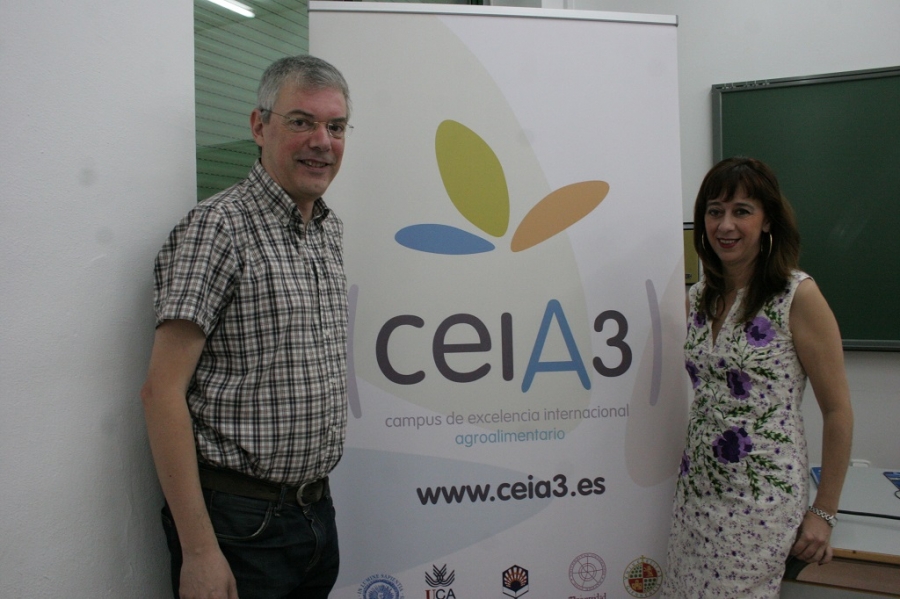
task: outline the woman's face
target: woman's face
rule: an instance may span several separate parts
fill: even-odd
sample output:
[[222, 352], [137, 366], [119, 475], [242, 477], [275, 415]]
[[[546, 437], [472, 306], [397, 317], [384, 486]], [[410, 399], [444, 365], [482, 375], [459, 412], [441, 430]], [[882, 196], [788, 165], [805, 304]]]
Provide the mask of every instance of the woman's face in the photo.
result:
[[760, 252], [760, 236], [769, 231], [769, 222], [759, 201], [746, 195], [743, 190], [738, 190], [732, 198], [726, 201], [723, 195], [707, 202], [704, 219], [706, 236], [712, 249], [720, 259], [726, 271], [732, 273], [751, 266]]

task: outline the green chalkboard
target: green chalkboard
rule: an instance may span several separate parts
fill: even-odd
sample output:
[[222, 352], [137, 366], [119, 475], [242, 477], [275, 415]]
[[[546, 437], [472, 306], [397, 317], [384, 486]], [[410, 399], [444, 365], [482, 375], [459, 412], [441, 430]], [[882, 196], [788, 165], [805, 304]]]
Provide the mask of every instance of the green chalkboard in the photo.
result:
[[712, 86], [715, 160], [738, 155], [754, 157], [770, 165], [777, 174], [784, 193], [796, 211], [801, 237], [801, 268], [814, 277], [837, 317], [846, 349], [900, 350], [900, 67], [719, 85]]

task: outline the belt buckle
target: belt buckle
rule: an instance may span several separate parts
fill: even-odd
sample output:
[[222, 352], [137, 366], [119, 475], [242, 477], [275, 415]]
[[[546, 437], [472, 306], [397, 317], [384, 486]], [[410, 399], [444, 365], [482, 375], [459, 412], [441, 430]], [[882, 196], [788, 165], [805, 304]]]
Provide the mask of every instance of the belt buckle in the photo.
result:
[[304, 483], [298, 488], [296, 495], [298, 504], [302, 507], [305, 507], [321, 499], [321, 491], [319, 496], [310, 501], [304, 501], [304, 495], [307, 490], [313, 490], [313, 486], [322, 484], [321, 479]]

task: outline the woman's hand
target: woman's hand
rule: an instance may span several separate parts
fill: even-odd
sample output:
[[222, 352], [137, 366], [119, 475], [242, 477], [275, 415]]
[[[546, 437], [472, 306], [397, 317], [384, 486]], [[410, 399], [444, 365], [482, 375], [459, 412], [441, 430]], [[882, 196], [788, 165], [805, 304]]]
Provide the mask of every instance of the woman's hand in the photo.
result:
[[833, 556], [833, 550], [830, 544], [830, 540], [832, 529], [825, 520], [811, 512], [807, 512], [798, 531], [797, 538], [791, 550], [790, 554], [806, 562], [822, 565], [829, 563]]

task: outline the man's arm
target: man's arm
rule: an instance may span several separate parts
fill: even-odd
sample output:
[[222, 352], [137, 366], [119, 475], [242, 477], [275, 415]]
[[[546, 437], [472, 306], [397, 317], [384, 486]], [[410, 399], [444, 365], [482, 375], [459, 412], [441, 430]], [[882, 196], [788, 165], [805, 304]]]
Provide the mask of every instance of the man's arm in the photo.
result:
[[183, 555], [180, 585], [181, 599], [237, 599], [237, 591], [231, 570], [218, 545], [205, 504], [199, 480], [197, 460], [191, 420], [187, 405], [186, 392], [205, 344], [205, 335], [197, 324], [184, 320], [169, 320], [157, 327], [146, 381], [141, 392], [151, 449], [160, 483], [176, 524]]

